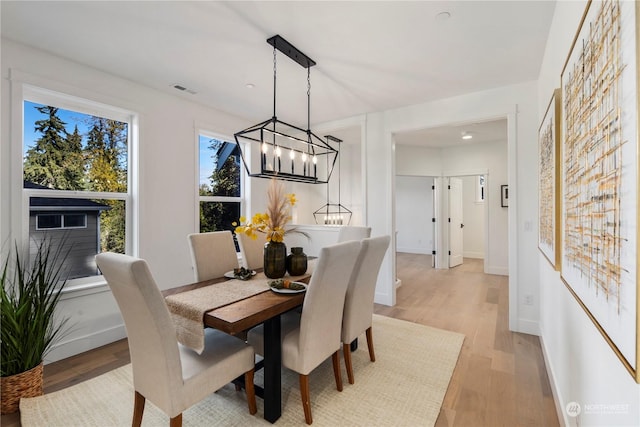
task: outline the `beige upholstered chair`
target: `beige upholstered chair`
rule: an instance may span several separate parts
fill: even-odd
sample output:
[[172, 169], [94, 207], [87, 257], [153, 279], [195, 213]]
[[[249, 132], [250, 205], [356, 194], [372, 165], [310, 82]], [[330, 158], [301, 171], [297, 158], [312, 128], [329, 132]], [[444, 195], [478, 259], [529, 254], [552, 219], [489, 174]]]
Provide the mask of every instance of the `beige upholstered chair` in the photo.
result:
[[381, 264], [390, 242], [390, 236], [381, 236], [362, 240], [360, 254], [350, 280], [345, 299], [342, 327], [342, 333], [343, 351], [349, 384], [354, 384], [354, 377], [351, 356], [350, 344], [365, 331], [370, 359], [375, 362], [375, 356], [372, 337], [372, 318], [376, 283]]
[[[301, 397], [307, 424], [312, 424], [308, 374], [330, 356], [332, 357], [335, 380], [337, 389], [342, 391], [342, 383], [339, 358], [341, 323], [345, 293], [360, 250], [360, 242], [351, 241], [338, 244], [321, 249], [318, 261], [307, 289], [299, 322], [294, 321], [298, 315], [294, 312], [289, 312], [282, 321], [282, 364], [287, 368], [297, 372], [299, 376]], [[255, 346], [256, 352], [262, 353], [263, 334], [262, 325], [249, 331], [248, 342]]]
[[254, 350], [240, 339], [212, 329], [207, 329], [205, 350], [201, 355], [177, 342], [175, 328], [164, 300], [144, 260], [120, 254], [104, 253], [96, 256], [97, 263], [111, 289], [123, 316], [127, 332], [135, 392], [133, 426], [141, 425], [146, 398], [169, 416], [171, 427], [181, 425], [183, 411], [244, 373], [249, 412], [254, 415], [257, 409], [253, 385], [254, 367]]
[[263, 236], [258, 236], [255, 240], [243, 233], [238, 233], [236, 234], [242, 255], [242, 261], [243, 267], [252, 270], [262, 269], [264, 265], [264, 246], [266, 242]]
[[339, 229], [338, 242], [342, 242], [354, 240], [359, 241], [366, 238], [370, 237], [371, 231], [371, 227], [357, 226], [344, 226]]
[[232, 233], [229, 230], [212, 232], [188, 234], [188, 237], [195, 279], [197, 281], [202, 281], [221, 277], [227, 272], [239, 267], [238, 260]]

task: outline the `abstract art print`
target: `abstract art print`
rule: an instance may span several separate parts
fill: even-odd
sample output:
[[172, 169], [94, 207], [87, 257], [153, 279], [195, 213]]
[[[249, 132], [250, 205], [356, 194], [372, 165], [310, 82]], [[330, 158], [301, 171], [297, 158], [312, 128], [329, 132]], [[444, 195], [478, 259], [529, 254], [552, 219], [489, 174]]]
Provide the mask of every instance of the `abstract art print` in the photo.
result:
[[560, 252], [557, 245], [560, 240], [559, 214], [560, 194], [558, 187], [559, 183], [558, 175], [559, 171], [559, 151], [560, 147], [558, 139], [560, 133], [561, 95], [560, 89], [556, 89], [551, 98], [538, 132], [539, 172], [539, 249], [556, 270], [560, 268]]
[[638, 43], [636, 31], [637, 3], [628, 1], [607, 0], [589, 2], [561, 75], [562, 105], [562, 202], [562, 245], [561, 276], [565, 283], [634, 378], [638, 381], [638, 207], [638, 102], [637, 69]]

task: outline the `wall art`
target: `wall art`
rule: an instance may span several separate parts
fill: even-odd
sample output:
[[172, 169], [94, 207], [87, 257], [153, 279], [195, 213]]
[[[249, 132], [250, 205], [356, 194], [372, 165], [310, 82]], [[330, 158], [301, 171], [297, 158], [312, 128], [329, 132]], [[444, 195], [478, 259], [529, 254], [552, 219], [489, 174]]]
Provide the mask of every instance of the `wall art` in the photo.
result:
[[589, 2], [561, 75], [562, 105], [562, 201], [562, 241], [561, 276], [564, 282], [634, 378], [638, 381], [638, 206], [638, 83], [637, 71], [638, 43], [636, 31], [638, 11], [638, 2], [608, 0]]

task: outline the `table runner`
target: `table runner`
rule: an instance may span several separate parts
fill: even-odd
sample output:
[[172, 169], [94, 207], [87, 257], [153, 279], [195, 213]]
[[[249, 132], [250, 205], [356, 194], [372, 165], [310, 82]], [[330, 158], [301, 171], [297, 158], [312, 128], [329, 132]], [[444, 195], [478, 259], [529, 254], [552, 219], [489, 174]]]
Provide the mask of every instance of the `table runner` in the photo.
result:
[[263, 273], [259, 273], [251, 279], [246, 281], [235, 279], [168, 296], [165, 299], [176, 328], [178, 342], [193, 349], [200, 354], [204, 349], [204, 334], [203, 317], [206, 312], [232, 303], [269, 290], [268, 280]]
[[[234, 279], [187, 291], [167, 296], [165, 300], [176, 328], [177, 338], [180, 343], [193, 349], [200, 354], [204, 349], [204, 326], [203, 319], [205, 313], [212, 310], [270, 290], [268, 283], [270, 280], [261, 272], [246, 281]], [[304, 276], [285, 277], [288, 279], [294, 281], [311, 274], [315, 265], [315, 260], [309, 262], [307, 271]]]

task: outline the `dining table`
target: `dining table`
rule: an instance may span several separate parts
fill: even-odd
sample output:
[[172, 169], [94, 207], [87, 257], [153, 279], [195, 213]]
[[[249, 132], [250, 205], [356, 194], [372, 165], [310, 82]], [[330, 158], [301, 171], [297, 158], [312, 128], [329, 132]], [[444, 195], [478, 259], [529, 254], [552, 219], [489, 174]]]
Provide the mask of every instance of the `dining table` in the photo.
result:
[[[256, 275], [248, 280], [218, 278], [179, 286], [162, 291], [165, 301], [169, 301], [173, 298], [187, 297], [191, 292], [216, 291], [216, 286], [235, 287], [241, 288], [249, 281], [264, 282], [264, 291], [256, 293], [222, 305], [203, 310], [202, 321], [202, 328], [214, 328], [232, 335], [241, 336], [253, 327], [264, 323], [264, 341], [263, 368], [264, 384], [262, 396], [264, 400], [264, 419], [272, 423], [278, 420], [282, 414], [281, 371], [281, 315], [301, 305], [304, 300], [305, 292], [283, 294], [272, 291], [267, 283], [269, 279], [258, 269]], [[292, 277], [287, 276], [283, 278], [299, 282], [308, 283], [312, 272], [311, 262], [310, 267], [304, 275]], [[198, 295], [200, 307], [204, 304], [202, 295]], [[172, 310], [171, 304], [168, 303], [169, 310]]]

